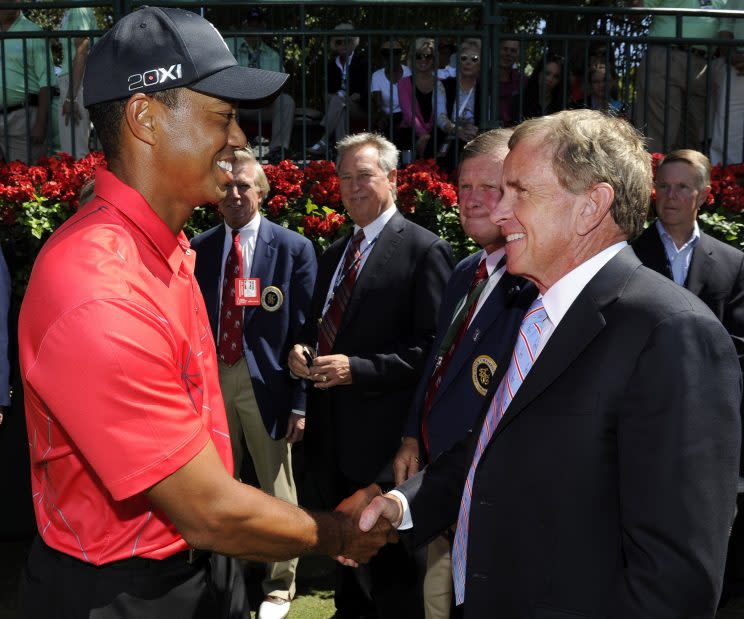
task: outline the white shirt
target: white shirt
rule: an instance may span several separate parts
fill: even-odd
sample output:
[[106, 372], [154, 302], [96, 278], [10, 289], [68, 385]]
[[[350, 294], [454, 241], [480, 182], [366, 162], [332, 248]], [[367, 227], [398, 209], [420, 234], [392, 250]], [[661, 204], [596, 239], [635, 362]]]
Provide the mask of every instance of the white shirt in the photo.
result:
[[679, 285], [684, 286], [686, 281], [693, 252], [700, 238], [700, 229], [695, 219], [692, 233], [690, 237], [682, 246], [678, 248], [675, 242], [664, 227], [661, 221], [657, 218], [655, 225], [661, 239], [674, 281]]
[[[258, 230], [260, 225], [261, 215], [257, 212], [256, 215], [244, 226], [239, 229], [239, 242], [241, 247], [243, 260], [242, 269], [243, 277], [249, 277], [251, 272], [253, 256], [255, 251]], [[226, 231], [221, 262], [220, 279], [220, 305], [221, 303], [221, 294], [223, 283], [225, 261], [233, 243], [232, 236], [232, 228], [225, 223], [224, 226]]]
[[[490, 254], [486, 254], [484, 249], [483, 253], [485, 257], [488, 276], [488, 280], [481, 293], [477, 301], [475, 309], [469, 325], [470, 325], [488, 298], [499, 282], [506, 270], [504, 265], [496, 271], [496, 267], [505, 254], [505, 249], [502, 248], [494, 251]], [[461, 303], [465, 301], [465, 297]]]
[[[357, 272], [357, 277], [359, 276], [373, 248], [373, 245], [385, 226], [397, 211], [397, 207], [393, 206], [384, 211], [374, 220], [362, 229], [364, 233], [364, 238], [360, 245], [361, 258], [359, 264], [359, 268]], [[327, 293], [323, 311], [323, 316], [329, 307], [338, 279], [341, 274], [346, 253], [346, 248], [342, 253], [329, 286]], [[352, 234], [352, 238], [361, 227], [355, 225]]]
[[[391, 106], [390, 102], [391, 88], [391, 83], [385, 74], [385, 68], [381, 68], [373, 73], [371, 79], [371, 92], [380, 92], [382, 100], [382, 109], [385, 113], [390, 114]], [[399, 100], [398, 86], [397, 82], [392, 85], [392, 113], [397, 113], [401, 112]], [[402, 65], [402, 77], [410, 77], [412, 74], [410, 69], [407, 65]]]
[[[606, 248], [565, 275], [546, 291], [541, 297], [548, 317], [542, 325], [542, 333], [537, 350], [535, 364], [537, 359], [570, 307], [592, 278], [620, 251], [627, 246], [627, 242], [623, 241]], [[402, 493], [396, 490], [389, 492], [399, 498], [403, 506], [403, 519], [398, 529], [403, 530], [412, 528], [413, 524], [407, 499]]]

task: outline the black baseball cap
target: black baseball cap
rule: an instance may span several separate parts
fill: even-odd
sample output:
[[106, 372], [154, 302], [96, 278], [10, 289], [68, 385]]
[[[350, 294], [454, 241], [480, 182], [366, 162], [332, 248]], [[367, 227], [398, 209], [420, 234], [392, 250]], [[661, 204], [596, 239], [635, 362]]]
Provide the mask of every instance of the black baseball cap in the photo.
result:
[[150, 93], [183, 86], [219, 98], [244, 102], [241, 107], [263, 108], [275, 98], [288, 78], [288, 74], [239, 66], [222, 37], [212, 24], [193, 12], [175, 8], [144, 7], [122, 18], [95, 43], [88, 57], [83, 83], [85, 108], [102, 102], [124, 99], [138, 92]]

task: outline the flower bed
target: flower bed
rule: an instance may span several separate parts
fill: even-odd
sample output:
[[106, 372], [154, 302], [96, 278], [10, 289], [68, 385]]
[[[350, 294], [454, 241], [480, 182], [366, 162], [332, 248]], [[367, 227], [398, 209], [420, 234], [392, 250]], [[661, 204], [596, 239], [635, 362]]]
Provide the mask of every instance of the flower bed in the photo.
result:
[[[80, 190], [92, 177], [96, 166], [107, 164], [101, 153], [92, 153], [77, 161], [65, 154], [46, 159], [34, 167], [15, 162], [0, 166], [0, 242], [10, 267], [16, 296], [22, 296], [35, 257], [47, 237], [77, 209]], [[344, 213], [334, 163], [326, 161], [309, 162], [303, 170], [289, 160], [275, 165], [263, 166], [272, 189], [264, 205], [264, 213], [269, 219], [309, 237], [320, 252], [349, 229], [351, 222]], [[398, 171], [397, 202], [402, 213], [450, 242], [457, 258], [462, 258], [477, 248], [465, 235], [460, 227], [455, 186], [450, 178], [436, 166], [433, 160], [415, 162]], [[699, 217], [701, 227], [710, 234], [740, 249], [744, 249], [744, 189], [737, 179], [744, 179], [744, 164], [723, 168], [717, 166], [713, 168], [711, 197]], [[189, 237], [214, 225], [220, 219], [213, 205], [197, 208], [185, 229]], [[654, 171], [662, 155], [653, 154]]]

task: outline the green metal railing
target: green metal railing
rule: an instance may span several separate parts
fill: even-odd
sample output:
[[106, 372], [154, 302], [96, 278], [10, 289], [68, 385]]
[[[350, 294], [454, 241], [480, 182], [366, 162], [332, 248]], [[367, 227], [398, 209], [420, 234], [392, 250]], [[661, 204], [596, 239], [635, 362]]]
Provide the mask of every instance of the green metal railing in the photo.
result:
[[[320, 130], [317, 116], [324, 111], [328, 61], [332, 57], [328, 41], [340, 33], [332, 28], [340, 21], [353, 21], [356, 30], [343, 32], [361, 39], [360, 49], [366, 50], [369, 74], [382, 66], [375, 52], [384, 40], [401, 39], [404, 47], [416, 37], [425, 36], [458, 44], [468, 38], [481, 39], [480, 112], [480, 130], [501, 126], [499, 103], [501, 90], [498, 46], [505, 40], [516, 40], [521, 44], [517, 66], [527, 75], [549, 52], [561, 55], [565, 60], [560, 85], [560, 106], [568, 107], [578, 78], [585, 89], [589, 86], [586, 74], [572, 76], [566, 68], [586, 66], [590, 59], [590, 49], [599, 42], [607, 45], [605, 60], [618, 77], [617, 97], [628, 115], [646, 105], [646, 101], [636, 101], [636, 74], [647, 45], [701, 45], [710, 49], [721, 48], [724, 58], [732, 50], [744, 47], [743, 40], [695, 39], [682, 38], [683, 17], [731, 17], [744, 20], [744, 13], [736, 11], [669, 9], [645, 9], [497, 2], [486, 0], [332, 0], [306, 0], [299, 2], [276, 0], [249, 3], [232, 0], [192, 2], [175, 1], [113, 0], [106, 2], [80, 1], [0, 3], [0, 9], [22, 8], [38, 15], [75, 7], [96, 7], [100, 14], [99, 25], [106, 27], [122, 16], [145, 4], [183, 7], [198, 11], [216, 24], [225, 36], [239, 40], [250, 33], [240, 28], [242, 18], [250, 8], [261, 8], [267, 14], [267, 26], [262, 35], [283, 57], [286, 69], [293, 77], [288, 90], [301, 112], [294, 129], [293, 148], [298, 154], [316, 139]], [[56, 31], [21, 34], [25, 40], [42, 39], [48, 47], [50, 68], [55, 60], [53, 39], [69, 47], [74, 37], [89, 36], [93, 42], [103, 31]], [[663, 39], [647, 37], [648, 22], [655, 15], [672, 15], [676, 18], [677, 36]], [[19, 37], [18, 33], [0, 32], [0, 71], [5, 72], [5, 41]], [[710, 122], [707, 118], [701, 130], [700, 148], [707, 149], [711, 135]], [[258, 127], [248, 127], [262, 139], [270, 131], [266, 122], [260, 122]], [[525, 108], [525, 91], [521, 89], [515, 104], [518, 116]], [[367, 126], [372, 122], [372, 101], [367, 96]], [[708, 101], [713, 97], [713, 83], [708, 79]], [[0, 105], [4, 100], [5, 92], [0, 92]], [[0, 124], [6, 114], [0, 110]], [[56, 86], [50, 79], [49, 88]]]

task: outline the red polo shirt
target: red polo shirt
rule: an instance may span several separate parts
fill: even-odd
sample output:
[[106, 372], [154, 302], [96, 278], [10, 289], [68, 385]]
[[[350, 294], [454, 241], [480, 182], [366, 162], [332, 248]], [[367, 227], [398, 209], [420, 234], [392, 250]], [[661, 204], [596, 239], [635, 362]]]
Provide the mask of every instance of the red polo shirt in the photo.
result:
[[97, 171], [94, 199], [63, 225], [45, 245], [36, 261], [21, 311], [19, 329], [20, 356], [30, 448], [34, 505], [39, 532], [49, 546], [85, 561], [101, 564], [134, 556], [161, 559], [188, 547], [169, 519], [152, 506], [144, 491], [179, 469], [213, 440], [229, 474], [233, 470], [228, 428], [218, 380], [215, 347], [201, 293], [193, 274], [194, 254], [182, 232], [176, 237], [139, 194], [106, 170]]

